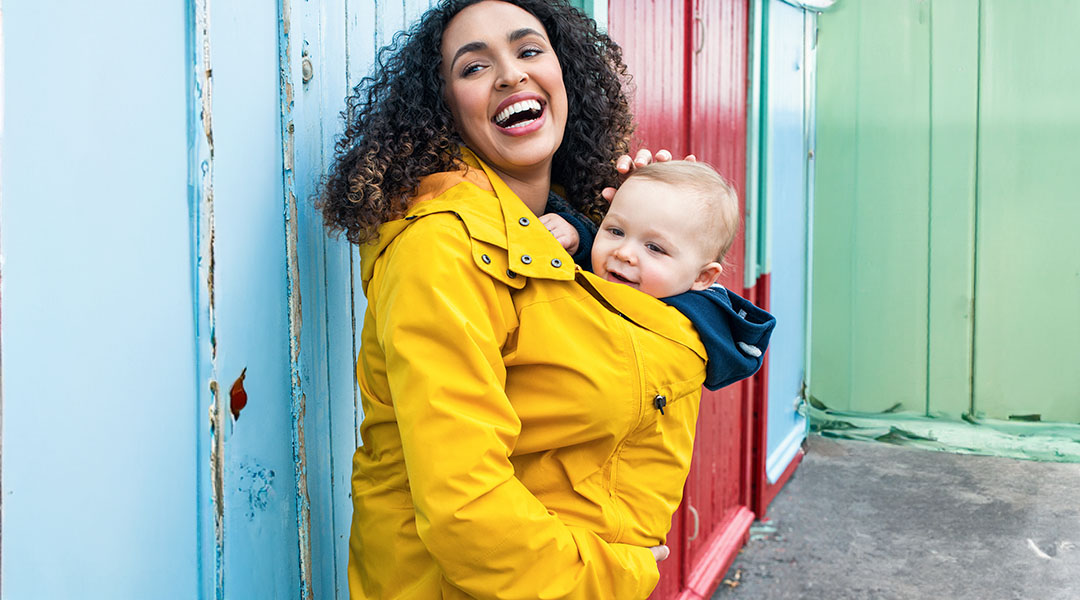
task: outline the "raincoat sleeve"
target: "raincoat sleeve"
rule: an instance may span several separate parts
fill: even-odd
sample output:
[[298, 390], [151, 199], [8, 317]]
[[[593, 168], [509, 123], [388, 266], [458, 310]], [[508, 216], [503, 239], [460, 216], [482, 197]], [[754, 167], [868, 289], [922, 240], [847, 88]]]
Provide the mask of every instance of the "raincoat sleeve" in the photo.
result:
[[407, 228], [379, 260], [386, 261], [383, 280], [374, 298], [378, 337], [385, 353], [387, 377], [398, 423], [419, 536], [449, 583], [477, 598], [523, 599], [550, 598], [646, 598], [658, 581], [658, 569], [649, 548], [607, 543], [590, 531], [566, 526], [552, 514], [516, 479], [510, 459], [521, 425], [505, 393], [506, 373], [501, 348], [515, 320], [513, 306], [503, 285], [478, 269], [473, 260], [470, 239], [462, 224], [446, 212], [420, 218]]

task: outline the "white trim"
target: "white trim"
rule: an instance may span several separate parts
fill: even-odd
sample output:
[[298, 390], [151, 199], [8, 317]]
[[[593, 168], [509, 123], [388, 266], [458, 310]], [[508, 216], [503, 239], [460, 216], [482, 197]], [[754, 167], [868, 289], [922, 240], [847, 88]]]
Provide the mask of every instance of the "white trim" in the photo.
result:
[[749, 48], [749, 80], [747, 122], [747, 161], [744, 225], [744, 245], [743, 286], [748, 289], [754, 286], [762, 273], [759, 254], [759, 240], [761, 233], [759, 219], [759, 212], [762, 201], [762, 188], [760, 184], [761, 168], [760, 162], [762, 118], [762, 56], [764, 49], [763, 11], [762, 7], [764, 0], [751, 0], [751, 16]]
[[780, 0], [797, 8], [820, 12], [832, 8], [840, 0]]
[[804, 136], [806, 164], [805, 174], [806, 226], [804, 312], [804, 373], [803, 392], [805, 396], [809, 397], [812, 380], [811, 364], [812, 350], [813, 255], [815, 191], [816, 183], [816, 118], [817, 96], [816, 92], [817, 70], [818, 14], [808, 10], [805, 14], [804, 39]]
[[[766, 462], [766, 476], [770, 484], [775, 484], [780, 478], [800, 449], [803, 440], [806, 436], [806, 428], [805, 424], [792, 428], [792, 429], [775, 451], [768, 456]], [[798, 418], [805, 423], [805, 417]]]

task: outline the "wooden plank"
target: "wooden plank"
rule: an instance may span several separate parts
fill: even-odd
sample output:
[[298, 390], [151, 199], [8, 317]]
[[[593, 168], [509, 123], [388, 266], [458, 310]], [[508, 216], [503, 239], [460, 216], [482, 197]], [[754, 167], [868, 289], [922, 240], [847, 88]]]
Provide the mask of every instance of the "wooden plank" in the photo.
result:
[[687, 99], [684, 94], [685, 82], [685, 51], [684, 47], [686, 8], [682, 3], [656, 3], [646, 0], [630, 0], [619, 7], [612, 6], [609, 16], [609, 34], [622, 47], [624, 60], [632, 77], [632, 105], [637, 122], [636, 141], [635, 147], [668, 148], [677, 156], [686, 155], [689, 143], [683, 137], [687, 124]]
[[837, 409], [847, 409], [852, 407], [852, 366], [851, 362], [853, 283], [852, 235], [857, 167], [857, 73], [860, 50], [857, 29], [864, 3], [842, 2], [836, 8], [820, 17], [819, 26], [817, 105], [816, 172], [813, 206], [811, 320], [815, 332], [827, 332], [827, 335], [813, 335], [809, 341], [812, 370], [810, 394]]
[[206, 407], [198, 405], [206, 382], [196, 384], [192, 222], [188, 171], [192, 99], [188, 12], [184, 3], [89, 3], [3, 2], [3, 199], [0, 228], [3, 250], [3, 500], [0, 578], [2, 598], [192, 598], [200, 596], [200, 483], [199, 430], [206, 425]]
[[296, 597], [301, 589], [300, 548], [295, 463], [292, 444], [296, 408], [291, 400], [295, 384], [290, 348], [290, 302], [284, 200], [292, 191], [282, 176], [290, 177], [295, 165], [282, 162], [288, 151], [283, 147], [278, 5], [271, 4], [255, 10], [246, 5], [210, 3], [210, 35], [213, 52], [214, 164], [214, 333], [219, 401], [228, 402], [228, 392], [242, 372], [248, 401], [235, 423], [230, 415], [221, 432], [225, 448], [218, 457], [223, 485], [224, 517], [221, 568], [225, 576], [219, 597], [249, 594], [254, 597]]
[[854, 284], [852, 310], [851, 364], [853, 409], [877, 412], [899, 403], [902, 410], [923, 410], [925, 406], [929, 180], [927, 170], [929, 162], [929, 24], [924, 3], [912, 1], [863, 5], [858, 81], [858, 156], [852, 238]]
[[1080, 65], [1069, 58], [1080, 52], [1080, 3], [1056, 0], [1035, 4], [982, 1], [980, 63], [974, 391], [976, 413], [1003, 419], [1012, 414], [1039, 414], [1044, 421], [1080, 422], [1076, 390], [1080, 385], [1080, 240], [1075, 231], [1080, 215], [1075, 182], [1076, 165], [1080, 162], [1080, 123], [1075, 116], [1076, 98], [1080, 96]]
[[932, 94], [931, 99], [930, 197], [927, 398], [926, 413], [958, 418], [971, 410], [972, 343], [974, 298], [975, 199], [978, 90], [979, 3], [975, 0], [934, 4], [930, 62]]
[[[747, 99], [749, 4], [746, 0], [728, 0], [723, 2], [697, 1], [687, 40], [691, 67], [688, 136], [691, 150], [702, 160], [712, 165], [732, 183], [740, 199], [740, 209], [745, 213], [747, 120], [746, 103]], [[715, 392], [703, 392], [691, 477], [688, 483], [688, 497], [701, 518], [698, 537], [688, 544], [687, 581], [692, 581], [713, 567], [711, 541], [728, 527], [733, 514], [750, 505], [750, 482], [744, 478], [745, 463], [751, 459], [744, 451], [743, 439], [751, 433], [749, 424], [751, 395], [749, 383], [744, 381]], [[742, 274], [738, 266], [743, 264], [745, 249], [744, 232], [740, 232], [727, 257], [728, 268], [720, 280], [722, 284], [745, 295]]]
[[191, 146], [188, 164], [188, 175], [192, 191], [193, 250], [196, 265], [194, 286], [195, 322], [196, 403], [199, 413], [209, 416], [203, 426], [198, 428], [198, 513], [199, 565], [201, 598], [219, 598], [223, 596], [222, 546], [224, 537], [223, 463], [225, 408], [218, 400], [213, 302], [214, 294], [213, 144], [211, 44], [208, 0], [198, 0], [192, 3], [190, 21], [194, 25], [190, 35], [191, 44], [189, 48], [191, 92], [189, 123]]
[[837, 11], [824, 14], [819, 47], [819, 113], [813, 273], [812, 319], [814, 324], [812, 394], [832, 408], [878, 412], [898, 404], [902, 410], [924, 410], [926, 386], [930, 110], [929, 97], [929, 5], [913, 0], [901, 2], [840, 4]]

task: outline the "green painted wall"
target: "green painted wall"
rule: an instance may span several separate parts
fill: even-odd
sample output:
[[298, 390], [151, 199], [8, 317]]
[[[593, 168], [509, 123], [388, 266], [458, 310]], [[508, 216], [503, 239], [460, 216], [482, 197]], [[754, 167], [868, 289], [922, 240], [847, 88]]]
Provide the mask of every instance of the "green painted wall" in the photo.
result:
[[570, 0], [570, 4], [575, 7], [581, 10], [591, 17], [594, 17], [594, 0]]
[[1071, 176], [1080, 168], [1080, 61], [1080, 3], [1070, 0], [1019, 2], [1012, 0], [847, 0], [822, 16], [818, 55], [818, 100], [810, 394], [834, 409], [880, 412], [899, 404], [901, 410], [958, 417], [964, 413], [994, 418], [1037, 413], [1046, 421], [1080, 422], [1080, 234], [1080, 193]]

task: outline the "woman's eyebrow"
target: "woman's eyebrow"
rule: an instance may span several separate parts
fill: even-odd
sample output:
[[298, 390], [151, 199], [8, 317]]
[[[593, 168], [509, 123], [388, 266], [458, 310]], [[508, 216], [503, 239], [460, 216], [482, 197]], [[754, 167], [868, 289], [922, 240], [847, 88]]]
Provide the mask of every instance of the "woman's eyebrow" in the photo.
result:
[[450, 68], [452, 69], [457, 60], [463, 55], [475, 51], [483, 50], [488, 47], [487, 44], [481, 41], [475, 41], [462, 45], [456, 52], [451, 62]]
[[[456, 51], [450, 65], [451, 69], [461, 56], [470, 52], [483, 50], [488, 47], [486, 43], [481, 41], [474, 41], [463, 45]], [[530, 35], [535, 35], [544, 39], [547, 38], [537, 30], [526, 27], [515, 30], [508, 35], [508, 41], [513, 42]]]
[[532, 28], [525, 27], [514, 31], [509, 34], [508, 41], [513, 42], [530, 35], [535, 35], [547, 39], [544, 35]]

